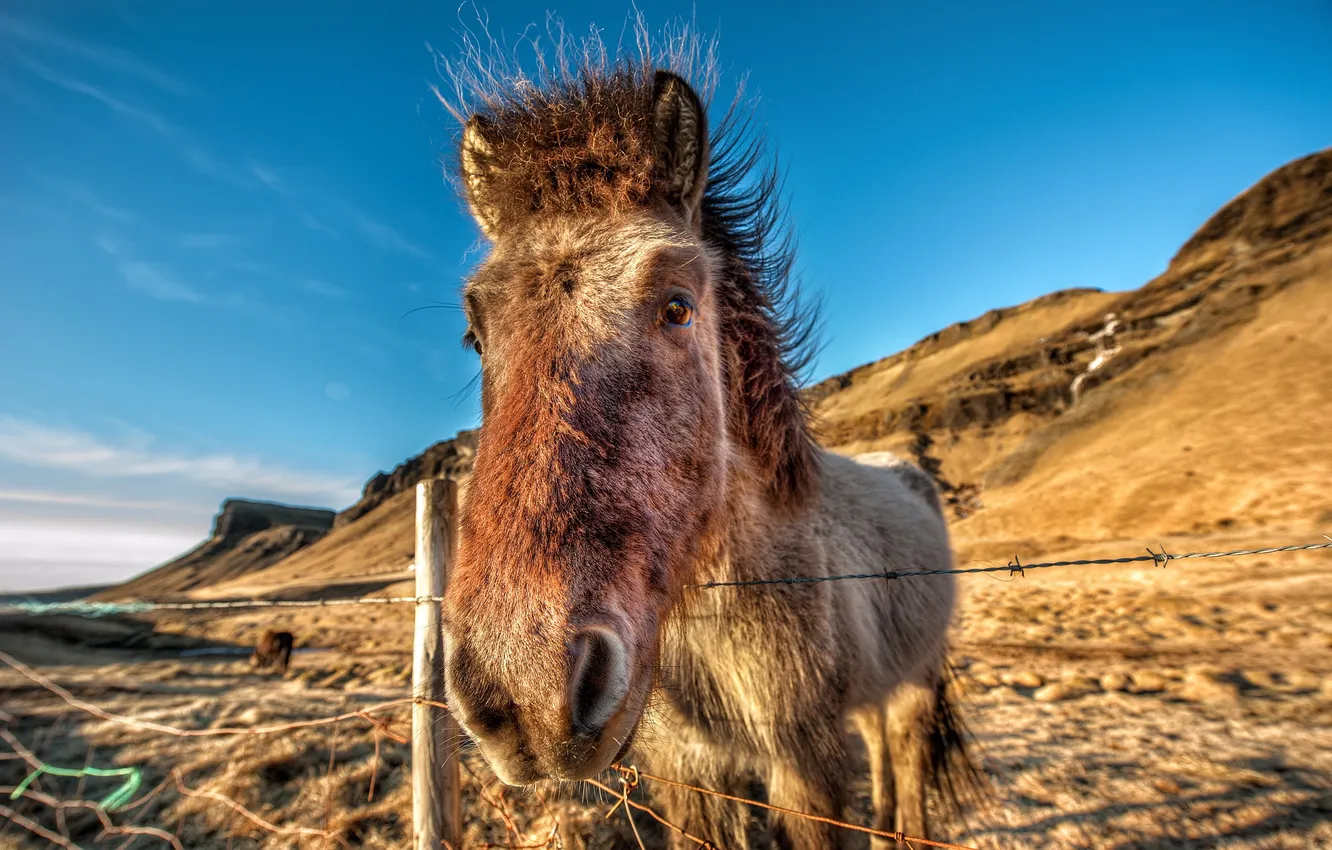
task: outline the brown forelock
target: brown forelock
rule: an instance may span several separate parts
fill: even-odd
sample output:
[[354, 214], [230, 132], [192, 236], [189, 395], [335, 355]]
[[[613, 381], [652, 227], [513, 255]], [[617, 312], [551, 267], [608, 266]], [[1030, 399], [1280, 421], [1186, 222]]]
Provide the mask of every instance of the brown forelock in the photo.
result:
[[478, 116], [489, 151], [478, 157], [478, 164], [485, 173], [486, 197], [501, 222], [514, 223], [536, 214], [569, 213], [581, 210], [622, 211], [651, 204], [655, 161], [651, 121], [652, 99], [651, 77], [638, 69], [622, 68], [602, 75], [590, 74], [541, 89], [522, 87]]
[[[483, 641], [506, 679], [548, 688], [551, 676], [562, 675], [563, 647], [570, 630], [608, 605], [633, 621], [634, 663], [653, 660], [659, 622], [679, 593], [721, 499], [726, 436], [716, 341], [718, 328], [705, 253], [659, 240], [669, 229], [640, 215], [614, 221], [544, 219], [499, 248], [468, 289], [485, 304], [487, 368], [483, 384], [484, 417], [470, 491], [464, 510], [460, 560], [449, 585], [450, 609], [465, 621], [469, 642]], [[673, 276], [697, 293], [699, 345], [662, 344], [654, 318]]]

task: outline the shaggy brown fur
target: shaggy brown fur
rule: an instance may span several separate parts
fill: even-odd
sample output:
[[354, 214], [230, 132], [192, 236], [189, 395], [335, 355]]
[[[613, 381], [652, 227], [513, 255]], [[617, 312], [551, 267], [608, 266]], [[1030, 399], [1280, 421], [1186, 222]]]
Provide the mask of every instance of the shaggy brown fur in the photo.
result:
[[[870, 749], [877, 825], [926, 835], [925, 786], [966, 761], [959, 727], [946, 691], [945, 637], [956, 592], [951, 577], [685, 592], [693, 583], [951, 566], [946, 527], [932, 485], [914, 468], [880, 457], [862, 465], [818, 450], [810, 436], [796, 381], [812, 327], [789, 288], [791, 258], [772, 169], [760, 170], [761, 152], [733, 119], [710, 137], [704, 104], [683, 78], [644, 62], [608, 61], [603, 52], [583, 51], [586, 61], [534, 82], [488, 71], [468, 108], [457, 168], [470, 208], [493, 247], [463, 292], [471, 340], [482, 357], [482, 425], [445, 604], [446, 674], [451, 708], [502, 780], [514, 784], [592, 776], [630, 751], [663, 775], [737, 794], [758, 777], [776, 805], [833, 818], [842, 817], [849, 770], [842, 723], [854, 718]], [[748, 847], [744, 818], [736, 805], [665, 790], [668, 818], [724, 847]], [[782, 847], [831, 848], [844, 836], [824, 824], [777, 814], [770, 837]]]

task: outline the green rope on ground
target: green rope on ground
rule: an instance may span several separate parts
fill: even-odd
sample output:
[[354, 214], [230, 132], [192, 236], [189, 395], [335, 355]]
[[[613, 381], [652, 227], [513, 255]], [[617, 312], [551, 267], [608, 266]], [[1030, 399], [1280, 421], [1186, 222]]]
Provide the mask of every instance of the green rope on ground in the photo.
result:
[[91, 767], [76, 769], [62, 768], [40, 762], [33, 770], [10, 794], [12, 801], [20, 798], [29, 786], [43, 774], [76, 779], [87, 777], [126, 777], [124, 784], [116, 790], [109, 794], [98, 804], [99, 808], [109, 813], [113, 813], [128, 803], [142, 784], [142, 774], [138, 767], [127, 767], [106, 769]]
[[64, 602], [45, 602], [26, 600], [21, 600], [0, 605], [0, 613], [22, 613], [32, 615], [60, 614], [64, 613], [91, 618], [129, 614], [147, 613], [156, 607], [150, 603], [138, 602], [92, 602], [86, 601]]

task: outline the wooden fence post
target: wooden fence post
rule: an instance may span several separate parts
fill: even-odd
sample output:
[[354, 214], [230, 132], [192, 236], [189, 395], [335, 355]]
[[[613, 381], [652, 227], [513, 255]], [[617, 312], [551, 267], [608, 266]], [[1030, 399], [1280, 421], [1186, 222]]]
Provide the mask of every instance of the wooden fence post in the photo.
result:
[[[448, 710], [419, 701], [412, 706], [412, 778], [414, 850], [461, 849], [462, 830], [459, 764], [454, 754], [459, 730]], [[457, 482], [445, 479], [430, 479], [417, 483], [415, 570], [417, 598], [443, 596], [457, 544]], [[440, 602], [416, 602], [413, 668], [413, 696], [441, 704], [445, 699], [441, 606]]]

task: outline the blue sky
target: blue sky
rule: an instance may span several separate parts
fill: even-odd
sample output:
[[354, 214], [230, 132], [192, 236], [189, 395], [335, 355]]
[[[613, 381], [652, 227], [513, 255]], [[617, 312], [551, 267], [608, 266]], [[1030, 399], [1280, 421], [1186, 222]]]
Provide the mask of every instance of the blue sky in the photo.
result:
[[[0, 18], [0, 398], [0, 590], [121, 579], [197, 543], [225, 495], [345, 507], [368, 476], [477, 421], [474, 356], [460, 347], [461, 317], [449, 309], [411, 310], [449, 301], [478, 253], [477, 233], [438, 169], [455, 129], [429, 90], [440, 79], [427, 43], [449, 56], [478, 12], [449, 3], [9, 0]], [[812, 376], [818, 379], [888, 354], [952, 322], [1068, 286], [1132, 289], [1153, 277], [1206, 216], [1275, 166], [1332, 144], [1332, 8], [1325, 1], [1042, 3], [794, 3], [643, 4], [652, 26], [684, 15], [718, 36], [728, 78], [748, 72], [763, 123], [785, 162], [803, 279], [823, 294], [827, 344]], [[578, 34], [597, 24], [615, 42], [631, 9], [627, 3], [575, 2], [558, 5], [479, 3], [497, 37], [544, 31], [547, 10]]]

